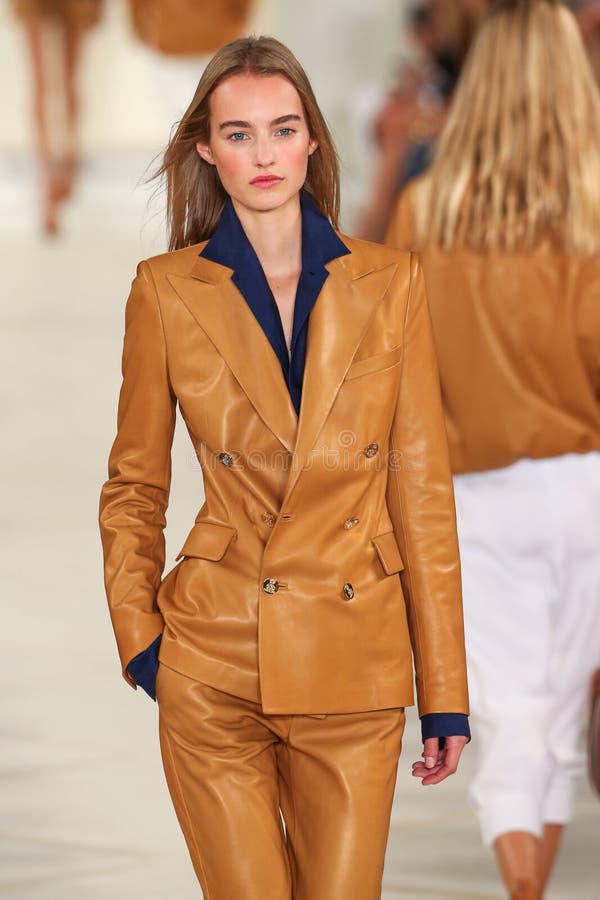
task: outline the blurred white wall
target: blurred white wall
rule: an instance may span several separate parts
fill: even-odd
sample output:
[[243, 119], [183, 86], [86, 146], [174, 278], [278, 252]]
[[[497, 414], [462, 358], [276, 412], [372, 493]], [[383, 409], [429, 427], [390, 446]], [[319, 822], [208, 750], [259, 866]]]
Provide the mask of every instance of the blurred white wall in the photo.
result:
[[[346, 209], [353, 209], [368, 177], [369, 149], [363, 137], [365, 115], [385, 85], [402, 49], [402, 18], [411, 0], [302, 0], [257, 0], [251, 30], [274, 34], [290, 46], [307, 70], [334, 134], [343, 164]], [[203, 66], [203, 59], [176, 60], [153, 53], [137, 42], [130, 28], [124, 0], [107, 0], [105, 17], [101, 25], [89, 35], [81, 73], [82, 116], [81, 133], [83, 148], [90, 155], [148, 150], [149, 160], [165, 145], [172, 124], [189, 102]], [[25, 42], [20, 25], [12, 18], [7, 0], [1, 0], [0, 23], [0, 153], [27, 154], [31, 153], [30, 88]]]

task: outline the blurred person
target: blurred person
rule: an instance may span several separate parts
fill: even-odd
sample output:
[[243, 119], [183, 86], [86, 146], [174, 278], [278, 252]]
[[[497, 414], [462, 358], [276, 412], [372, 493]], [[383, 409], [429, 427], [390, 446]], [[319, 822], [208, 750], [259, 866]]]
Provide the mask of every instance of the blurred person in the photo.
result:
[[[426, 785], [439, 783], [454, 771], [469, 735], [459, 569], [452, 490], [437, 373], [420, 267], [413, 256], [351, 238], [338, 232], [339, 176], [336, 150], [305, 73], [288, 49], [270, 37], [239, 39], [220, 49], [205, 70], [189, 107], [170, 140], [159, 174], [166, 177], [170, 252], [139, 263], [127, 305], [118, 429], [100, 502], [106, 589], [125, 679], [158, 699], [162, 757], [171, 795], [202, 890], [213, 900], [379, 899], [405, 706], [413, 703], [412, 645], [425, 756], [413, 769]], [[201, 462], [206, 499], [173, 567], [163, 579], [165, 514], [170, 488], [171, 450], [177, 402]]]
[[[25, 31], [32, 73], [34, 123], [37, 155], [39, 160], [42, 185], [42, 228], [47, 235], [56, 235], [59, 230], [59, 207], [72, 193], [79, 166], [79, 157], [77, 133], [79, 113], [77, 77], [82, 42], [87, 31], [99, 21], [102, 9], [102, 0], [10, 0], [13, 13], [23, 22]], [[59, 118], [54, 115], [56, 100]], [[57, 63], [58, 73], [52, 64]]]
[[507, 0], [496, 5], [482, 28], [467, 61], [431, 172], [411, 184], [401, 196], [387, 238], [392, 246], [420, 251], [433, 321], [455, 485], [464, 592], [466, 638], [474, 726], [479, 748], [478, 766], [469, 794], [486, 845], [493, 846], [503, 879], [515, 898], [541, 898], [549, 880], [564, 827], [573, 815], [574, 783], [583, 766], [580, 741], [590, 676], [600, 662], [600, 97], [574, 17], [563, 4], [546, 0]]
[[355, 230], [360, 237], [376, 241], [383, 239], [399, 192], [406, 182], [424, 172], [431, 164], [439, 134], [442, 129], [465, 55], [481, 16], [487, 5], [487, 0], [468, 0], [450, 4], [436, 0], [429, 0], [414, 5], [409, 16], [409, 36], [419, 55], [417, 63], [402, 66], [394, 85], [374, 119], [372, 133], [377, 146], [375, 172], [365, 207], [361, 213]]
[[482, 17], [486, 12], [492, 0], [458, 0], [458, 2], [448, 2], [448, 0], [429, 0], [424, 5], [428, 7], [432, 18], [436, 36], [435, 56], [444, 68], [453, 77], [455, 85], [467, 54]]

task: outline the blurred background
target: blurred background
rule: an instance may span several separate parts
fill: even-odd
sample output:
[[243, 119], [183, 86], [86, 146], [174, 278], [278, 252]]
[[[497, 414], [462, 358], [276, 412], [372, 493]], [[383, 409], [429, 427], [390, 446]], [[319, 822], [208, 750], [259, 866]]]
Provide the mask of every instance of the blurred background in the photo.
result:
[[[138, 260], [167, 249], [163, 196], [144, 183], [167, 141], [171, 127], [190, 102], [207, 53], [165, 54], [156, 33], [136, 29], [135, 8], [124, 0], [80, 1], [81, 19], [68, 43], [57, 19], [33, 22], [27, 2], [0, 4], [0, 254], [4, 283], [1, 300], [0, 350], [4, 461], [1, 515], [2, 625], [0, 632], [0, 897], [28, 900], [99, 898], [192, 898], [200, 895], [165, 786], [158, 745], [156, 706], [140, 691], [135, 695], [122, 681], [103, 591], [97, 503], [115, 427], [125, 300]], [[485, 3], [454, 0], [432, 4], [395, 0], [258, 0], [249, 6], [245, 31], [273, 34], [290, 46], [307, 70], [334, 135], [342, 163], [343, 230], [376, 240], [382, 238], [400, 184], [427, 165], [473, 30]], [[410, 763], [421, 754], [417, 715], [411, 709], [399, 772], [384, 884], [384, 898], [498, 898], [503, 896], [493, 862], [483, 847], [466, 799], [466, 785], [476, 747], [467, 748], [462, 772], [435, 789], [425, 790], [410, 777]], [[581, 782], [575, 823], [569, 828], [550, 896], [553, 900], [600, 899], [600, 806], [585, 782]], [[174, 475], [167, 536], [168, 569], [202, 501], [201, 475], [187, 437], [179, 427], [173, 452]], [[598, 4], [577, 4], [592, 56], [598, 59]]]

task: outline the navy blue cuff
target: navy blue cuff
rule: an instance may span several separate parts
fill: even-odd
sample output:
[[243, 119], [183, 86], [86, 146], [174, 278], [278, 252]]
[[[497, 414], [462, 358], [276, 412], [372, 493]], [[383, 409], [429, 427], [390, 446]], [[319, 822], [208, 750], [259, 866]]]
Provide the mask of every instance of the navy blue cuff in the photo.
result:
[[465, 714], [447, 713], [432, 713], [421, 716], [421, 729], [423, 742], [428, 738], [440, 738], [457, 735], [462, 735], [467, 737], [470, 742], [471, 736], [469, 725], [468, 718]]
[[127, 672], [142, 689], [154, 700], [156, 700], [155, 689], [155, 684], [159, 666], [158, 654], [162, 638], [162, 633], [143, 651], [134, 657], [127, 666]]

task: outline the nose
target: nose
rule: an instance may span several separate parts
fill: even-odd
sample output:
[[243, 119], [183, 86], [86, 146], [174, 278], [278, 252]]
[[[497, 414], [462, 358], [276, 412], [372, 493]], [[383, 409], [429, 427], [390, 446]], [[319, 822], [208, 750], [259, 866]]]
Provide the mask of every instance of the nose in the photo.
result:
[[255, 161], [256, 165], [262, 168], [267, 168], [275, 162], [275, 155], [273, 145], [269, 134], [260, 134], [256, 136], [255, 147]]

